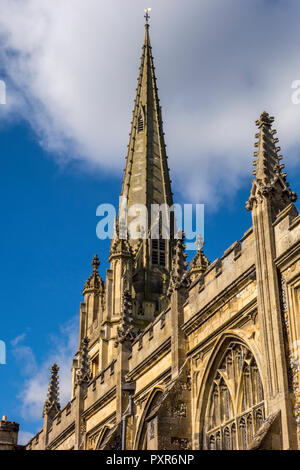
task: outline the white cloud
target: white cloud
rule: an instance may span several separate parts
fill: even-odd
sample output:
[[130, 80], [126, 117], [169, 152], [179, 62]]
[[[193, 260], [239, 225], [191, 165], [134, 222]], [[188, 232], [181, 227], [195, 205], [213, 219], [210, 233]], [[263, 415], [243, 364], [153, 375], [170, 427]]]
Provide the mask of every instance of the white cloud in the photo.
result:
[[48, 369], [56, 362], [60, 368], [59, 373], [59, 380], [60, 400], [62, 407], [70, 400], [71, 394], [71, 373], [72, 359], [76, 351], [78, 339], [77, 319], [74, 318], [60, 328], [58, 335], [52, 335], [50, 339], [51, 344], [47, 354], [47, 358], [42, 361], [37, 357], [29, 346], [17, 346], [13, 351], [22, 368], [22, 372], [26, 375], [25, 381], [22, 385], [22, 390], [18, 397], [20, 401], [21, 413], [24, 419], [28, 421], [35, 421], [41, 419], [43, 407], [46, 399], [50, 373]]
[[20, 431], [18, 437], [18, 444], [21, 445], [26, 445], [34, 436], [34, 434], [30, 432], [24, 431]]
[[24, 345], [20, 345], [16, 344], [18, 345], [14, 347], [12, 351], [15, 357], [18, 362], [22, 363], [21, 373], [24, 375], [35, 373], [35, 372], [37, 368], [36, 359], [33, 351], [30, 346]]
[[[250, 175], [255, 128], [254, 121], [263, 109], [275, 115], [284, 154], [290, 168], [298, 161], [300, 107], [291, 103], [292, 82], [300, 78], [299, 54], [300, 46], [299, 26], [300, 4], [298, 0], [226, 0], [207, 0], [165, 1], [152, 0], [151, 34], [171, 166], [175, 182], [185, 195], [194, 200], [218, 202], [238, 188], [245, 177]], [[138, 65], [138, 58], [143, 35], [142, 18], [143, 6], [139, 0], [124, 1], [74, 0], [27, 0], [1, 0], [0, 30], [4, 46], [1, 60], [13, 83], [15, 91], [8, 87], [8, 105], [0, 111], [11, 116], [24, 116], [33, 126], [43, 146], [60, 154], [62, 158], [79, 159], [107, 170], [120, 170], [124, 164]]]
[[26, 335], [26, 333], [23, 333], [19, 335], [18, 336], [11, 340], [11, 342], [10, 342], [13, 347], [17, 346], [19, 344], [25, 339]]

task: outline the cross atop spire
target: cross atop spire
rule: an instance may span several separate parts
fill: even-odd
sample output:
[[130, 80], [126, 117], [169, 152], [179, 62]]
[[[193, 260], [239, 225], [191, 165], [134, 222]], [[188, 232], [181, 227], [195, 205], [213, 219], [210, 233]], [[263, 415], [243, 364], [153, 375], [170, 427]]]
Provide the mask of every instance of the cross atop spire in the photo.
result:
[[150, 17], [149, 13], [151, 12], [151, 8], [148, 8], [144, 10], [145, 14], [144, 16], [146, 20], [146, 26], [150, 27], [149, 26], [149, 21]]
[[282, 171], [286, 165], [280, 163], [283, 157], [277, 153], [281, 150], [277, 145], [279, 140], [273, 136], [278, 132], [271, 128], [275, 118], [264, 111], [256, 122], [259, 132], [254, 136], [258, 139], [254, 146], [258, 149], [253, 153], [256, 158], [253, 163], [256, 168], [253, 172], [255, 179], [253, 180], [251, 194], [246, 206], [247, 210], [252, 210], [254, 203], [258, 203], [262, 201], [264, 197], [271, 197], [275, 213], [281, 210], [290, 203], [296, 201], [297, 197], [296, 193], [292, 192], [286, 179], [288, 175]]

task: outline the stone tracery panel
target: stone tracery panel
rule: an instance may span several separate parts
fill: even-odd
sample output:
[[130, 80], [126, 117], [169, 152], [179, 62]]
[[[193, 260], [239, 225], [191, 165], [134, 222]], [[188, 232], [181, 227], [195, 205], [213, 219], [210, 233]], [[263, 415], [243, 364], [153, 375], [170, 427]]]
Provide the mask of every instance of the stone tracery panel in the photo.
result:
[[264, 394], [260, 374], [254, 357], [250, 350], [241, 342], [234, 339], [226, 348], [209, 383], [209, 390], [207, 396], [207, 404], [204, 425], [204, 448], [215, 450], [222, 450], [247, 449], [255, 434], [262, 424], [264, 419]]

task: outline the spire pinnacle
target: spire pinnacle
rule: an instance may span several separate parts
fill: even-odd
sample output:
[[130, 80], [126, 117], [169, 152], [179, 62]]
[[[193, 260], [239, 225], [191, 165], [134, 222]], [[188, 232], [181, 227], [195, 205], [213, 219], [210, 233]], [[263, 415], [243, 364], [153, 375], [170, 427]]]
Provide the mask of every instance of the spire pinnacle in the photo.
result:
[[289, 184], [286, 180], [287, 174], [282, 171], [286, 165], [280, 163], [283, 157], [278, 154], [281, 150], [278, 144], [279, 140], [273, 136], [278, 132], [271, 127], [275, 119], [264, 110], [256, 122], [259, 132], [254, 136], [258, 139], [254, 146], [258, 149], [253, 153], [256, 158], [253, 163], [256, 168], [253, 172], [255, 179], [253, 180], [251, 194], [246, 206], [247, 210], [252, 210], [254, 204], [262, 201], [264, 197], [271, 197], [273, 205], [277, 212], [281, 210], [290, 203], [296, 201], [297, 195], [289, 189]]
[[183, 232], [180, 238], [180, 235], [177, 240], [176, 238], [174, 252], [172, 262], [172, 269], [170, 279], [170, 283], [168, 292], [169, 296], [174, 290], [178, 290], [182, 287], [187, 287], [189, 283], [188, 277], [188, 273], [187, 269], [188, 265], [187, 260], [186, 262], [187, 255], [185, 251], [185, 245], [184, 243], [185, 235]]
[[110, 252], [110, 256], [109, 261], [114, 257], [125, 257], [130, 258], [134, 255], [130, 244], [128, 238], [127, 228], [123, 220], [118, 220], [115, 224], [114, 235], [112, 240]]
[[189, 275], [192, 281], [193, 281], [204, 273], [208, 267], [210, 263], [206, 256], [205, 255], [202, 248], [203, 246], [203, 240], [199, 241], [197, 239], [197, 246], [198, 250], [190, 265]]
[[83, 294], [87, 293], [88, 291], [92, 291], [103, 290], [104, 288], [104, 283], [99, 274], [98, 267], [99, 269], [100, 263], [97, 253], [93, 259], [92, 263], [91, 264], [93, 268], [92, 274], [90, 276], [86, 282], [84, 287]]
[[119, 343], [123, 343], [126, 341], [130, 342], [134, 340], [136, 335], [133, 330], [133, 324], [132, 326], [133, 318], [133, 306], [132, 297], [129, 290], [125, 290], [123, 294], [122, 319], [121, 326], [117, 328], [117, 339], [114, 345], [117, 347]]
[[44, 406], [43, 417], [53, 411], [55, 415], [60, 409], [59, 396], [59, 386], [58, 375], [59, 367], [55, 364], [54, 363], [50, 370], [51, 374], [50, 376], [48, 392], [47, 399]]

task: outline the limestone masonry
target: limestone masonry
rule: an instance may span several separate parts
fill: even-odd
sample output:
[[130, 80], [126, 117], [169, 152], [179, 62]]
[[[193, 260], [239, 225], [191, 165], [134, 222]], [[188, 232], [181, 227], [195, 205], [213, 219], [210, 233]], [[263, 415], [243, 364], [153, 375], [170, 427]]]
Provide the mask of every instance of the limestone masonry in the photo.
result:
[[[61, 410], [59, 400], [59, 366], [52, 366], [48, 393], [43, 412], [44, 426], [26, 446], [26, 450], [48, 450], [179, 449], [300, 449], [300, 367], [300, 217], [294, 205], [297, 196], [290, 188], [284, 171], [272, 118], [264, 111], [256, 122], [257, 127], [254, 177], [247, 208], [252, 214], [252, 225], [239, 241], [234, 241], [221, 258], [209, 263], [201, 247], [188, 269], [183, 239], [132, 240], [120, 239], [118, 223], [109, 254], [109, 266], [104, 283], [98, 272], [99, 260], [96, 255], [92, 263], [92, 272], [83, 289], [83, 301], [80, 306], [80, 325], [79, 346], [72, 364], [72, 386], [70, 402]], [[148, 25], [147, 23], [121, 195], [128, 201], [128, 206], [141, 202], [149, 209], [152, 203], [173, 205], [173, 200]], [[18, 425], [4, 420], [0, 422], [0, 448], [17, 448]]]

